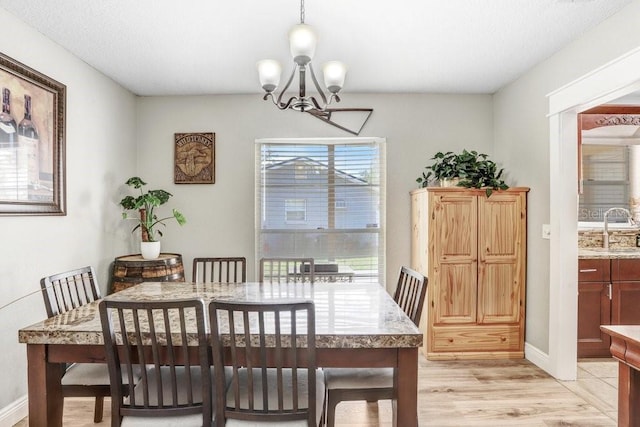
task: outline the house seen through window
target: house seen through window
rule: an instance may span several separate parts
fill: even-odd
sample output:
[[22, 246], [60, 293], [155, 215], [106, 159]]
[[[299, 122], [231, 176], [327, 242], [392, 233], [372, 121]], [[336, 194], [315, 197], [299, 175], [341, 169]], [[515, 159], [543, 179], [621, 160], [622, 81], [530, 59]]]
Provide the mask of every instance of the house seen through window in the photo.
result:
[[[316, 280], [383, 283], [385, 243], [385, 145], [382, 139], [362, 138], [332, 139], [307, 139], [257, 140], [256, 148], [256, 260], [265, 257], [312, 257], [316, 265]], [[321, 268], [330, 273], [317, 275]]]

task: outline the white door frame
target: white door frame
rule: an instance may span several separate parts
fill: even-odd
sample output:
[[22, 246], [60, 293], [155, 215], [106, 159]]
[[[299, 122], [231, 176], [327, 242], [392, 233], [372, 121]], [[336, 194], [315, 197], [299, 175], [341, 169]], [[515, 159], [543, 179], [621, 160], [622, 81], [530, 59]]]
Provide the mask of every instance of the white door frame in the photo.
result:
[[640, 89], [640, 47], [639, 47], [557, 90], [549, 94], [550, 156], [550, 221], [551, 225], [549, 299], [549, 371], [554, 377], [564, 380], [576, 380], [577, 337], [577, 216], [578, 198], [577, 175], [577, 113]]

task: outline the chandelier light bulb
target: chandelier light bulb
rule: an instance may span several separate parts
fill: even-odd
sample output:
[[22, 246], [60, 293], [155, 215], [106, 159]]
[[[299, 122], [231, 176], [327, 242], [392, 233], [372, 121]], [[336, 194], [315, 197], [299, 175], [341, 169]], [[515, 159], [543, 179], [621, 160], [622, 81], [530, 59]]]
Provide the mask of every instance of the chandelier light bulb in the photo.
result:
[[342, 62], [338, 61], [329, 61], [323, 65], [323, 70], [324, 80], [325, 86], [330, 93], [337, 94], [341, 90], [344, 85], [345, 78], [346, 74], [346, 66]]
[[270, 59], [266, 59], [258, 62], [257, 64], [259, 75], [260, 82], [263, 88], [267, 93], [271, 93], [276, 89], [279, 84], [282, 70], [282, 68], [279, 62], [275, 60]]
[[298, 65], [305, 65], [310, 62], [313, 57], [314, 56], [317, 42], [317, 38], [311, 27], [305, 24], [297, 24], [289, 31], [290, 51], [292, 56]]

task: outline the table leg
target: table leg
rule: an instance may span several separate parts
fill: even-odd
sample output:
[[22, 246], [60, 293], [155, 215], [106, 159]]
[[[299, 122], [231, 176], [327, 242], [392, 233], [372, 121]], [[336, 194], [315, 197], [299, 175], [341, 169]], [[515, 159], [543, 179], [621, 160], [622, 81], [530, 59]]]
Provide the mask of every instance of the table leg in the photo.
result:
[[640, 372], [627, 364], [623, 362], [619, 362], [618, 395], [618, 426], [623, 427], [640, 427]]
[[47, 349], [46, 345], [38, 344], [28, 344], [27, 349], [28, 371], [28, 387], [29, 427], [62, 427], [63, 398], [60, 380], [62, 373], [62, 366], [58, 363], [47, 363]]
[[640, 427], [640, 371], [636, 368], [630, 368], [630, 375], [629, 406], [629, 413], [631, 422], [630, 425], [634, 427]]
[[392, 401], [393, 410], [393, 423], [394, 427], [418, 427], [417, 408], [418, 349], [419, 348], [400, 348], [398, 351], [398, 366], [395, 378], [397, 393], [397, 398]]

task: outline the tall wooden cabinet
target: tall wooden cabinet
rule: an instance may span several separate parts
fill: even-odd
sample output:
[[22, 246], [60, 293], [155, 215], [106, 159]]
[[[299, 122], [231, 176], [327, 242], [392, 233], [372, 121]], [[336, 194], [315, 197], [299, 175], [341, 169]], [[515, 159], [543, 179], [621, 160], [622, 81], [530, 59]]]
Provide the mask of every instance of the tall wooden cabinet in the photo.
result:
[[488, 198], [483, 190], [453, 188], [429, 188], [416, 190], [411, 193], [412, 207], [412, 267], [428, 276], [429, 282], [425, 310], [428, 314], [425, 336], [427, 358], [432, 359], [475, 358], [519, 358], [524, 356], [524, 326], [526, 259], [526, 196], [529, 188], [514, 188], [504, 191], [496, 191]]

